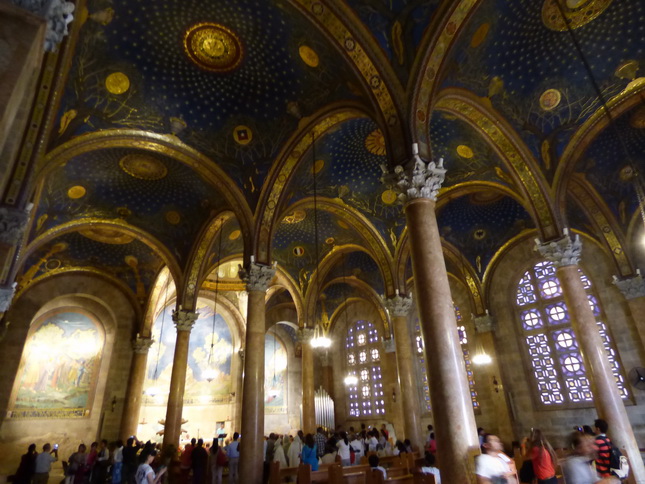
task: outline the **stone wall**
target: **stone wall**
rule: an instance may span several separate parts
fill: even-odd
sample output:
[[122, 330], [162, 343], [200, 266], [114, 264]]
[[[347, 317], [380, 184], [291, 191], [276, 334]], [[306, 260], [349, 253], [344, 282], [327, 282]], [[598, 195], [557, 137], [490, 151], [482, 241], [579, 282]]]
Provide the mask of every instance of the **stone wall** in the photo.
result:
[[[11, 324], [5, 338], [0, 344], [0, 352], [3, 356], [0, 370], [0, 474], [13, 473], [22, 454], [30, 443], [36, 443], [39, 450], [45, 442], [58, 443], [61, 459], [65, 459], [73, 452], [80, 442], [90, 443], [100, 437], [111, 439], [117, 438], [132, 353], [130, 341], [138, 314], [120, 289], [100, 277], [89, 275], [76, 274], [55, 276], [31, 287], [14, 303], [7, 316]], [[30, 324], [45, 312], [62, 307], [81, 308], [93, 314], [104, 326], [106, 337], [95, 395], [89, 417], [72, 419], [8, 419], [8, 406], [15, 388], [14, 383]], [[113, 398], [116, 402], [113, 408]]]

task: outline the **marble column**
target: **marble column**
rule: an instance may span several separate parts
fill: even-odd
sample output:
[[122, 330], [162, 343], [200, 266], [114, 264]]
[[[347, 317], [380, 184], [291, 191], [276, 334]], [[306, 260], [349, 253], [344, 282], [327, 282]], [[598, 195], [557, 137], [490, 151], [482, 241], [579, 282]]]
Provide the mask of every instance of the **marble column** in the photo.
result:
[[597, 323], [589, 302], [588, 296], [581, 279], [578, 264], [581, 256], [582, 246], [579, 236], [572, 240], [565, 228], [565, 236], [557, 241], [541, 244], [536, 240], [538, 250], [545, 259], [554, 263], [575, 334], [584, 359], [587, 376], [590, 382], [595, 404], [599, 417], [607, 421], [609, 425], [609, 436], [619, 448], [625, 448], [630, 457], [631, 471], [637, 483], [645, 482], [645, 470], [638, 446], [614, 377]]
[[425, 344], [426, 363], [438, 445], [437, 456], [442, 468], [442, 481], [454, 484], [471, 483], [473, 464], [472, 454], [477, 451], [479, 443], [454, 310], [435, 211], [436, 197], [446, 174], [441, 163], [426, 163], [418, 156], [418, 147], [413, 145], [414, 167], [410, 175], [400, 166], [396, 167], [394, 177], [400, 200], [404, 203], [407, 222], [418, 311]]
[[645, 315], [645, 281], [638, 270], [636, 276], [626, 279], [621, 280], [614, 276], [614, 283], [626, 299], [640, 339], [641, 346], [645, 349], [645, 318], [642, 316]]
[[197, 312], [180, 309], [173, 311], [172, 317], [177, 330], [177, 334], [167, 407], [165, 423], [163, 443], [164, 447], [171, 445], [178, 446], [181, 433], [181, 425], [183, 406], [183, 398], [185, 390], [185, 385], [188, 360], [190, 333], [195, 322], [199, 315]]
[[239, 368], [237, 380], [235, 400], [235, 406], [234, 429], [236, 431], [241, 432], [242, 412], [243, 390], [243, 382], [244, 356], [244, 349], [242, 348], [238, 350], [237, 355], [239, 359]]
[[315, 434], [316, 427], [315, 410], [314, 364], [314, 349], [311, 344], [314, 334], [314, 329], [305, 327], [299, 329], [298, 338], [301, 343], [302, 351], [302, 429], [305, 434], [310, 433]]
[[275, 273], [274, 267], [251, 262], [247, 269], [240, 269], [240, 278], [246, 282], [248, 295], [248, 310], [245, 347], [242, 413], [242, 436], [240, 448], [241, 456], [240, 461], [244, 463], [240, 468], [240, 482], [257, 483], [262, 482], [264, 457], [263, 452], [264, 422], [264, 394], [265, 334], [266, 291]]
[[419, 398], [416, 381], [415, 362], [415, 348], [411, 340], [408, 318], [408, 314], [412, 305], [412, 298], [403, 296], [397, 295], [385, 300], [385, 305], [390, 315], [391, 319], [396, 347], [396, 357], [400, 390], [400, 397], [403, 409], [404, 437], [410, 439], [413, 445], [423, 448], [425, 441], [421, 426], [421, 414]]
[[121, 424], [120, 437], [125, 442], [128, 437], [137, 433], [140, 410], [147, 363], [147, 356], [149, 349], [153, 343], [152, 338], [143, 338], [138, 336], [132, 341], [133, 353], [125, 402]]

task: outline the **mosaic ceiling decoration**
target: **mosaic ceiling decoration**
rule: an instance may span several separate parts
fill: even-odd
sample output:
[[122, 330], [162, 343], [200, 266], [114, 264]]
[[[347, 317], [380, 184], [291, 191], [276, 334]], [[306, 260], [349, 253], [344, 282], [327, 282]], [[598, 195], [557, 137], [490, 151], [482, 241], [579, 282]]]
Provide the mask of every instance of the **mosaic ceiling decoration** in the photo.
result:
[[433, 19], [433, 15], [440, 2], [439, 0], [346, 0], [364, 24], [369, 30], [389, 59], [394, 70], [402, 81], [406, 83], [420, 42], [427, 27]]
[[377, 293], [381, 295], [385, 293], [385, 285], [381, 273], [377, 264], [369, 254], [361, 251], [355, 251], [348, 254], [343, 255], [340, 260], [336, 263], [334, 269], [330, 271], [326, 278], [326, 282], [343, 278], [354, 277], [364, 282]]
[[363, 97], [354, 75], [340, 56], [300, 13], [284, 2], [268, 0], [215, 0], [207, 2], [172, 0], [153, 2], [142, 0], [119, 1], [91, 0], [80, 16], [82, 27], [66, 92], [59, 113], [58, 129], [51, 146], [56, 146], [79, 134], [110, 128], [133, 128], [174, 135], [222, 165], [244, 191], [253, 207], [271, 162], [302, 119], [334, 100], [356, 100]]
[[[555, 162], [575, 129], [600, 107], [596, 93], [569, 35], [554, 12], [554, 0], [537, 1], [531, 0], [489, 0], [482, 3], [452, 50], [442, 87], [463, 87], [479, 96], [482, 103], [500, 112], [514, 127], [537, 158], [542, 160], [542, 168], [549, 177], [555, 172]], [[639, 0], [599, 0], [575, 1], [566, 2], [567, 14], [604, 96], [609, 99], [628, 88], [630, 82], [643, 72], [639, 69], [645, 60], [645, 4]]]
[[231, 218], [224, 223], [221, 234], [221, 253], [219, 253], [220, 245], [220, 232], [216, 235], [209, 253], [206, 259], [208, 267], [216, 265], [219, 260], [225, 260], [231, 256], [238, 255], [242, 258], [244, 250], [243, 238], [241, 230], [237, 219]]
[[381, 183], [382, 165], [387, 163], [385, 140], [377, 124], [367, 118], [358, 118], [347, 121], [331, 132], [326, 133], [323, 137], [316, 141], [315, 158], [311, 147], [304, 155], [286, 191], [289, 206], [301, 199], [314, 196], [314, 171], [316, 176], [317, 196], [335, 199], [359, 211], [368, 218], [391, 248], [395, 247], [405, 224], [401, 206], [397, 202], [396, 194]]
[[585, 151], [576, 167], [577, 172], [582, 173], [600, 195], [625, 231], [638, 207], [638, 203], [633, 182], [635, 171], [645, 168], [645, 108], [641, 105], [625, 114], [615, 122], [616, 130], [620, 133], [620, 137], [616, 136], [616, 131], [609, 127], [599, 134]]
[[[284, 268], [298, 284], [303, 295], [305, 293], [311, 277], [317, 266], [314, 226], [314, 211], [309, 209], [285, 216], [274, 236], [272, 252], [275, 260]], [[336, 215], [319, 209], [317, 215], [319, 244], [318, 250], [320, 262], [336, 246], [350, 244], [365, 245], [364, 241], [356, 231], [344, 220]]]
[[203, 225], [211, 216], [213, 212], [221, 209], [223, 202], [213, 188], [192, 169], [170, 158], [130, 149], [104, 149], [84, 154], [70, 160], [63, 166], [59, 167], [43, 183], [34, 223], [30, 235], [30, 240], [61, 224], [83, 218], [91, 221], [104, 220], [117, 220], [125, 222], [136, 229], [152, 235], [164, 244], [180, 263], [185, 261]]
[[62, 235], [38, 248], [25, 262], [23, 271], [17, 279], [20, 287], [25, 287], [39, 277], [73, 269], [98, 270], [126, 283], [142, 304], [155, 283], [156, 278], [163, 265], [162, 261], [154, 251], [145, 244], [131, 237], [106, 230], [96, 229], [85, 229], [79, 232], [74, 232]]
[[448, 113], [435, 112], [431, 120], [430, 129], [432, 157], [436, 160], [444, 158], [444, 166], [447, 170], [446, 177], [443, 187], [447, 188], [453, 185], [469, 181], [488, 181], [512, 187], [514, 183], [498, 156], [487, 142], [475, 130], [472, 126]]
[[440, 209], [438, 213], [438, 223], [442, 237], [460, 250], [466, 259], [476, 270], [481, 278], [487, 266], [495, 254], [506, 242], [526, 229], [535, 228], [529, 215], [519, 203], [513, 199], [490, 190], [477, 192], [457, 198]]

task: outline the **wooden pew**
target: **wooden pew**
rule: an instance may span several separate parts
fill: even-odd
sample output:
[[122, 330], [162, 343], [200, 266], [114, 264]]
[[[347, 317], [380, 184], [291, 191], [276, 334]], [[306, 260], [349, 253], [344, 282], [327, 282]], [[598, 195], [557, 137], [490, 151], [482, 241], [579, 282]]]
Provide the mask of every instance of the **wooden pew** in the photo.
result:
[[416, 484], [436, 484], [436, 479], [434, 475], [432, 474], [426, 474], [417, 470], [412, 472], [413, 478], [413, 482]]
[[414, 481], [413, 475], [407, 472], [407, 469], [403, 469], [404, 472], [396, 472], [391, 476], [389, 470], [387, 479], [384, 478], [382, 472], [379, 470], [368, 471], [368, 480], [366, 480], [366, 484], [375, 484], [398, 483], [413, 483]]

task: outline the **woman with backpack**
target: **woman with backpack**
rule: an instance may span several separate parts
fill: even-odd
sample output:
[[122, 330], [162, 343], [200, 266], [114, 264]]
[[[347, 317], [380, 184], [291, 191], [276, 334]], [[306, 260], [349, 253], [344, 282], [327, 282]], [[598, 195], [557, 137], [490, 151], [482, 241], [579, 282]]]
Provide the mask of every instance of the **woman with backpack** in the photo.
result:
[[530, 439], [530, 457], [532, 461], [534, 474], [538, 484], [557, 484], [558, 482], [555, 471], [557, 467], [558, 463], [557, 457], [551, 445], [539, 429], [533, 429]]

